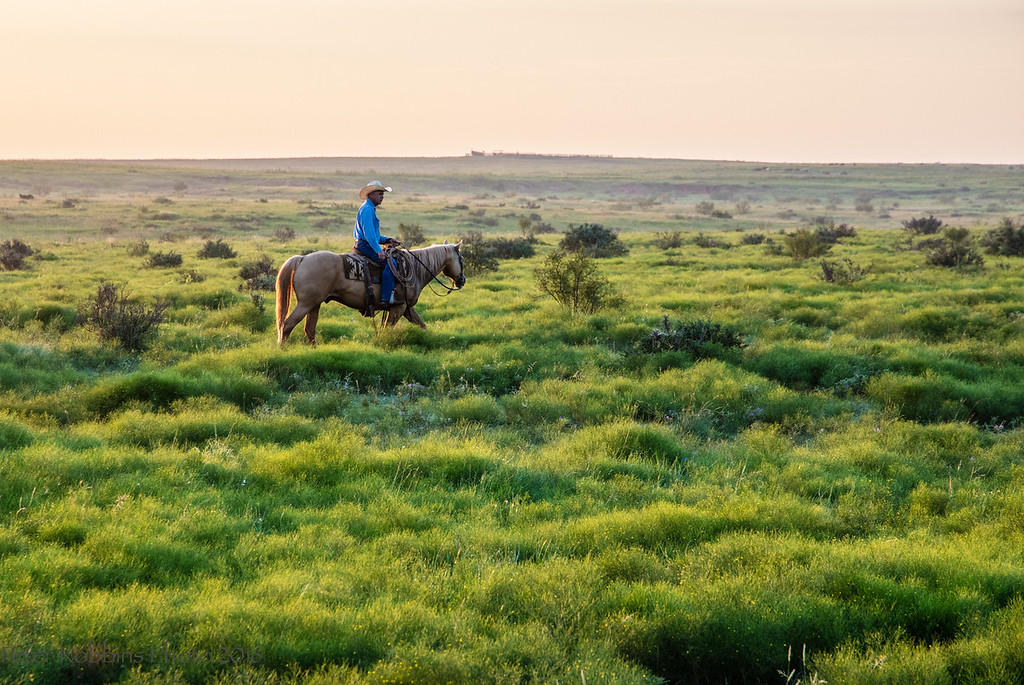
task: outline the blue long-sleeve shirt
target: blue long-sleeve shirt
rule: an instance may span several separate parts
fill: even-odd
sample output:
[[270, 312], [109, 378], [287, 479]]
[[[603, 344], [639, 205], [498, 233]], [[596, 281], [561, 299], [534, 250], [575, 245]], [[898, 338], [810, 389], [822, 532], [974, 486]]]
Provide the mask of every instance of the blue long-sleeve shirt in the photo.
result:
[[360, 208], [357, 213], [354, 230], [354, 237], [356, 241], [363, 240], [367, 241], [376, 253], [384, 249], [382, 244], [390, 237], [380, 235], [380, 223], [377, 216], [376, 207], [368, 198]]

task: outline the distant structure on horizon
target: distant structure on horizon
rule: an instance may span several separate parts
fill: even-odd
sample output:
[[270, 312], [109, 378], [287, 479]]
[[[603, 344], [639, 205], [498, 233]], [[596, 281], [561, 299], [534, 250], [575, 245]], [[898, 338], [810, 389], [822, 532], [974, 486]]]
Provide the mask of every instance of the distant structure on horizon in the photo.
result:
[[613, 155], [566, 154], [529, 153], [509, 152], [498, 150], [489, 152], [483, 151], [472, 150], [465, 156], [480, 157], [517, 157], [540, 158], [604, 158], [608, 159], [613, 158]]

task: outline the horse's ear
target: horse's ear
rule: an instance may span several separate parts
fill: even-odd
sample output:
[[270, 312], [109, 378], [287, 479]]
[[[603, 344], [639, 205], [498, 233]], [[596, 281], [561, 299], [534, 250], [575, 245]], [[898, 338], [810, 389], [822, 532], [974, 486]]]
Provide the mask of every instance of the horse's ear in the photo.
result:
[[445, 245], [449, 244], [448, 243], [447, 239], [445, 239], [443, 244]]

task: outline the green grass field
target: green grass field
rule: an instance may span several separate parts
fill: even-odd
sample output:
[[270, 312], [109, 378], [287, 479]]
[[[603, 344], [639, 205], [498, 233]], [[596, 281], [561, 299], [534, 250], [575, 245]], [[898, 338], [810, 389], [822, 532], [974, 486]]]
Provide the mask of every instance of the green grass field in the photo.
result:
[[[255, 160], [228, 162], [0, 162], [0, 243], [17, 239], [33, 249], [21, 268], [0, 273], [0, 681], [14, 683], [967, 683], [1024, 682], [1024, 258], [985, 254], [981, 269], [933, 267], [902, 221], [933, 215], [978, 241], [1004, 219], [1024, 216], [1024, 166], [793, 165], [510, 156], [448, 159]], [[428, 331], [404, 323], [380, 336], [357, 312], [329, 303], [321, 313], [317, 346], [276, 344], [272, 291], [246, 289], [239, 271], [264, 257], [277, 266], [291, 255], [317, 249], [348, 251], [359, 186], [375, 177], [396, 188], [379, 210], [385, 234], [401, 223], [419, 225], [431, 243], [477, 231], [486, 237], [519, 237], [521, 219], [551, 224], [530, 258], [501, 261], [497, 270], [471, 274], [465, 290], [442, 298], [425, 291], [418, 307]], [[622, 298], [622, 304], [575, 317], [538, 290], [534, 274], [572, 224], [614, 227], [630, 254], [594, 260]], [[103, 283], [117, 283], [139, 303], [168, 305], [146, 349], [134, 352], [104, 340], [80, 316]], [[703, 321], [729, 327], [745, 345], [651, 350], [652, 333]], [[797, 261], [787, 250], [787, 234], [832, 223], [855, 228], [824, 256]], [[849, 261], [867, 273], [845, 284], [824, 282], [821, 260]], [[206, 242], [220, 239], [236, 256], [200, 258]], [[182, 255], [181, 266], [152, 266], [157, 253]]]

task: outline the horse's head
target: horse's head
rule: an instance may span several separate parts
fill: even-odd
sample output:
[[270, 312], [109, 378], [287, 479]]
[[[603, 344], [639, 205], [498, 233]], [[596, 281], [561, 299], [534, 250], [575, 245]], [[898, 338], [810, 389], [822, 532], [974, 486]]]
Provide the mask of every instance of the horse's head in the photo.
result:
[[446, 244], [450, 249], [446, 250], [446, 257], [443, 266], [442, 273], [450, 279], [456, 289], [460, 289], [465, 285], [466, 279], [464, 272], [463, 258], [460, 252], [462, 241], [460, 240], [458, 244]]

